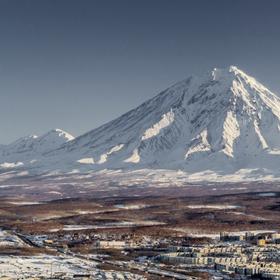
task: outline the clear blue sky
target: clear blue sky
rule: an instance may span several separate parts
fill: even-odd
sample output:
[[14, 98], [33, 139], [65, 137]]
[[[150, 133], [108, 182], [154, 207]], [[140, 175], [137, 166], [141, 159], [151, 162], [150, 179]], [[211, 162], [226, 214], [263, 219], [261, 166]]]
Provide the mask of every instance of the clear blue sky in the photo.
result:
[[23, 135], [43, 133], [53, 128], [61, 128], [77, 136], [102, 124], [116, 117], [156, 94], [170, 85], [191, 75], [206, 71], [214, 67], [224, 67], [230, 65], [236, 65], [258, 79], [271, 89], [280, 93], [280, 0], [274, 0], [101, 0], [50, 0], [46, 1], [30, 0], [0, 0], [0, 7], [0, 143], [8, 143]]

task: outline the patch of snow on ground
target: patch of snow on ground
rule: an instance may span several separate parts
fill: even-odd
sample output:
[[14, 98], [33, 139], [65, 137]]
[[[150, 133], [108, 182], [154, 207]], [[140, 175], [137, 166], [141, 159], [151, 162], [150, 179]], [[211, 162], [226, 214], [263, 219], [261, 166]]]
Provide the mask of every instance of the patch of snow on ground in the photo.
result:
[[232, 205], [188, 205], [187, 207], [191, 209], [215, 209], [220, 210], [229, 209], [233, 209], [240, 208], [240, 206]]
[[83, 158], [81, 159], [80, 159], [76, 162], [83, 164], [94, 164], [94, 159], [92, 158]]
[[159, 134], [161, 130], [170, 125], [174, 120], [174, 114], [172, 110], [171, 111], [163, 115], [161, 119], [158, 123], [156, 123], [150, 128], [145, 131], [143, 137], [142, 135], [142, 140], [146, 140], [155, 136]]
[[15, 205], [35, 205], [42, 204], [42, 202], [32, 201], [10, 201], [7, 203]]
[[[160, 225], [164, 225], [164, 223], [156, 221], [151, 221], [136, 221], [135, 222], [123, 221], [118, 222], [106, 223], [98, 225], [64, 225], [64, 228], [63, 226], [62, 230], [67, 231], [77, 231], [91, 229], [95, 229], [114, 228], [132, 227], [139, 226], [147, 226]], [[52, 232], [55, 232], [61, 230], [59, 229], [51, 229]]]
[[119, 145], [117, 145], [110, 149], [110, 151], [106, 153], [101, 155], [100, 158], [101, 159], [97, 162], [100, 164], [105, 163], [107, 160], [108, 156], [116, 152], [120, 151], [123, 147], [125, 145], [121, 144]]
[[117, 208], [122, 209], [133, 210], [145, 208], [147, 206], [144, 204], [142, 204], [128, 205], [119, 204], [114, 206]]
[[63, 255], [59, 256], [41, 255], [35, 256], [0, 256], [0, 276], [10, 277], [12, 279], [27, 279], [36, 277], [41, 278], [43, 274], [47, 278], [64, 279], [64, 277], [69, 277], [69, 279], [73, 279], [75, 275], [82, 274], [90, 274], [91, 279], [102, 280], [121, 280], [125, 279], [130, 280], [137, 280], [146, 279], [145, 277], [127, 272], [109, 271], [104, 271], [97, 268], [95, 262], [82, 259], [75, 257]]
[[139, 150], [135, 149], [130, 157], [125, 160], [124, 161], [124, 162], [131, 163], [138, 163], [140, 161], [140, 157], [138, 153], [138, 151]]
[[276, 195], [276, 193], [269, 192], [271, 193], [262, 193], [258, 194], [258, 196], [265, 197], [275, 197]]
[[0, 167], [6, 169], [10, 169], [18, 167], [24, 165], [23, 162], [5, 162], [1, 164], [0, 163]]
[[[14, 248], [28, 247], [28, 245], [22, 241], [19, 237], [7, 231], [1, 230], [0, 231], [0, 248], [3, 247], [16, 247]], [[0, 270], [1, 272], [1, 268]]]

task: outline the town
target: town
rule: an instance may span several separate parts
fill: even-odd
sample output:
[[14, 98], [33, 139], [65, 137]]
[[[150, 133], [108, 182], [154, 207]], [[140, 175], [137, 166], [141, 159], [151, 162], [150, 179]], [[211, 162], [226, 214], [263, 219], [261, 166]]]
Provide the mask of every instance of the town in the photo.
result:
[[[280, 280], [280, 233], [274, 231], [222, 232], [218, 235], [193, 238], [181, 237], [171, 239], [167, 238], [151, 238], [147, 236], [140, 237], [129, 234], [97, 234], [80, 231], [68, 233], [53, 233], [41, 235], [24, 235], [3, 230], [1, 235], [0, 246], [5, 242], [5, 246], [15, 243], [16, 247], [25, 246], [43, 249], [45, 253], [45, 259], [50, 259], [48, 263], [38, 267], [32, 267], [38, 256], [30, 256], [26, 258], [27, 265], [21, 265], [20, 272], [27, 277], [33, 277], [39, 279], [70, 279], [104, 279], [100, 271], [96, 275], [96, 269], [110, 266], [110, 270], [119, 271], [127, 274], [126, 279], [158, 279], [155, 277], [164, 277], [168, 279], [234, 279], [238, 276], [243, 279], [263, 279]], [[12, 279], [13, 274], [7, 267], [8, 257], [0, 256], [1, 279]], [[21, 257], [21, 262], [24, 263], [25, 257]], [[16, 257], [12, 257], [10, 261], [15, 261]], [[66, 260], [68, 265], [61, 265]], [[43, 271], [45, 275], [41, 276]]]

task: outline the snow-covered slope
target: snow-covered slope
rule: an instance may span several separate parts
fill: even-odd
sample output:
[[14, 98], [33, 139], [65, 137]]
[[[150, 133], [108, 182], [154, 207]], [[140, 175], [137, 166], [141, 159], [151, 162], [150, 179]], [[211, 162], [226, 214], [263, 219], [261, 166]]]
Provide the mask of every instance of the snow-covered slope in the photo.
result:
[[74, 137], [67, 133], [59, 129], [54, 129], [39, 137], [34, 135], [23, 137], [8, 145], [2, 145], [0, 148], [0, 167], [5, 168], [10, 168], [22, 166], [29, 163], [34, 163], [42, 158], [44, 154], [59, 147], [63, 144], [69, 141], [74, 139]]
[[244, 169], [264, 172], [279, 172], [280, 160], [280, 99], [257, 81], [233, 65], [225, 69], [215, 69], [199, 77], [193, 76], [172, 86], [141, 105], [118, 118], [102, 126], [63, 144], [58, 148], [43, 152], [44, 157], [36, 164], [40, 170], [51, 170], [70, 171], [74, 169], [82, 171], [108, 169], [160, 169], [183, 170], [188, 173], [197, 173], [209, 170], [218, 174], [231, 174]]

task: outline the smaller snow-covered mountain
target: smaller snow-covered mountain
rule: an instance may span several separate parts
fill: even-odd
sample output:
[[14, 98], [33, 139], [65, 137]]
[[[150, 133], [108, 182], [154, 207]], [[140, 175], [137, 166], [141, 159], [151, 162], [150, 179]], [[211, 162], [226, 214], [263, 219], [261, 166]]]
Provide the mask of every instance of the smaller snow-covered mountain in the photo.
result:
[[41, 136], [33, 135], [23, 137], [10, 144], [0, 146], [0, 163], [1, 167], [5, 168], [9, 168], [21, 166], [25, 163], [35, 162], [40, 158], [46, 153], [59, 147], [69, 141], [74, 139], [74, 137], [68, 133], [60, 129], [54, 129], [46, 133]]

